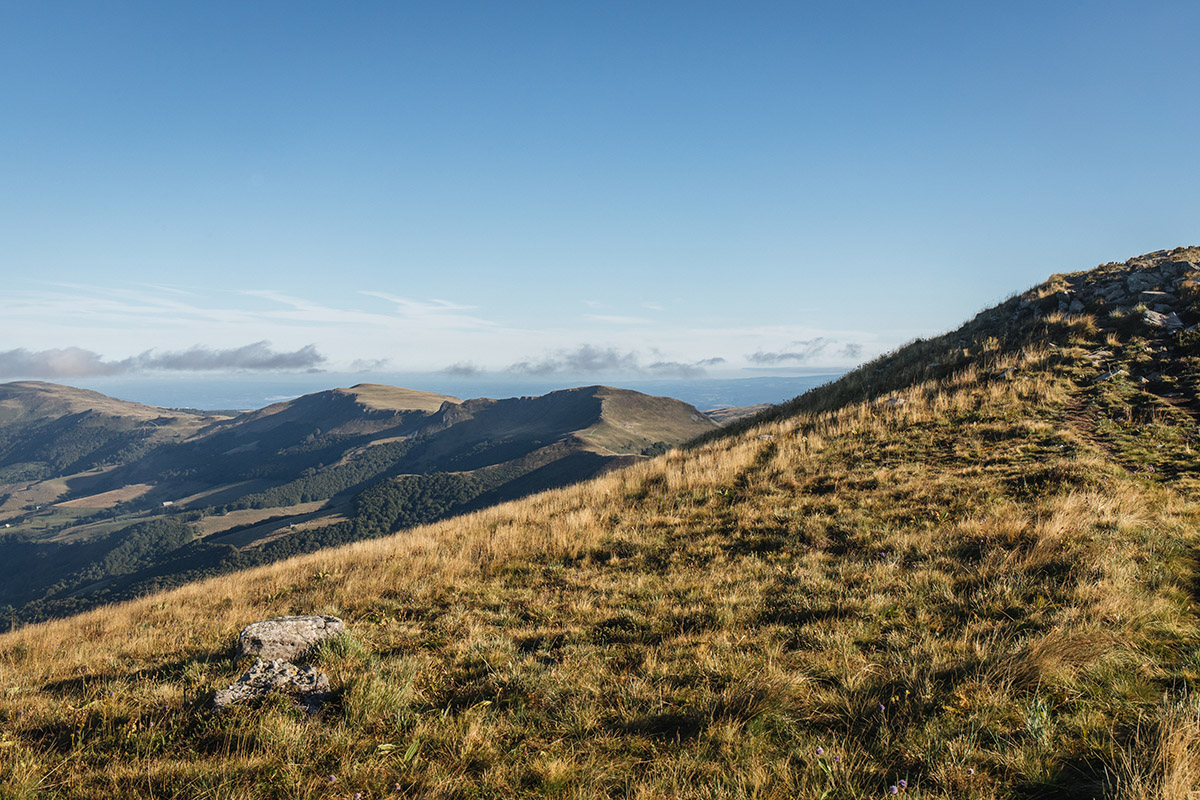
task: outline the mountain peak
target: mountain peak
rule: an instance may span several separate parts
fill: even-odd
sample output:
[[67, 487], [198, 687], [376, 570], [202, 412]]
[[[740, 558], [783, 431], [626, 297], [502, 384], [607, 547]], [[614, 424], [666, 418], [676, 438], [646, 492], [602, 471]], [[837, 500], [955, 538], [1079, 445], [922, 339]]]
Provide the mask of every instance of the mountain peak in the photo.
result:
[[458, 397], [381, 384], [367, 383], [359, 383], [347, 389], [334, 389], [335, 392], [355, 397], [359, 403], [374, 410], [409, 411], [436, 411], [446, 402], [458, 404], [462, 402]]

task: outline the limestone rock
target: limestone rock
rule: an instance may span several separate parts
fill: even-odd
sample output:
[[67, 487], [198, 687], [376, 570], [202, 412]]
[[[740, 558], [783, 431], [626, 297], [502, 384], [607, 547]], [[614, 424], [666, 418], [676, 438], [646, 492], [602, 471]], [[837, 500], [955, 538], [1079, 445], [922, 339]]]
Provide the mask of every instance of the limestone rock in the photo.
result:
[[247, 672], [232, 685], [216, 692], [213, 701], [213, 711], [218, 712], [236, 703], [245, 702], [257, 702], [274, 692], [283, 692], [291, 697], [302, 707], [311, 713], [316, 711], [329, 694], [330, 688], [328, 677], [311, 666], [301, 668], [281, 659], [266, 661], [258, 658]]
[[252, 656], [267, 660], [278, 659], [298, 659], [318, 643], [345, 631], [345, 625], [339, 618], [332, 616], [314, 616], [285, 617], [257, 622], [247, 626], [240, 632], [237, 653], [238, 658]]

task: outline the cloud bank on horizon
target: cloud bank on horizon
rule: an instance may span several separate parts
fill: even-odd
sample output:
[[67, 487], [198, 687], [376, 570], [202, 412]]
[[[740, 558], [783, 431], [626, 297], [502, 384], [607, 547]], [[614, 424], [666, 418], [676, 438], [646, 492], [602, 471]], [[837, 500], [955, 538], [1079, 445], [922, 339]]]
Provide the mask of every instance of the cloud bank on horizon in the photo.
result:
[[158, 353], [151, 350], [122, 360], [107, 360], [95, 352], [78, 347], [58, 348], [36, 351], [19, 348], [0, 353], [0, 378], [69, 378], [111, 376], [163, 371], [186, 372], [245, 372], [316, 370], [327, 359], [311, 344], [292, 352], [281, 352], [272, 349], [268, 341], [259, 341], [242, 347], [220, 350], [196, 345], [184, 351]]

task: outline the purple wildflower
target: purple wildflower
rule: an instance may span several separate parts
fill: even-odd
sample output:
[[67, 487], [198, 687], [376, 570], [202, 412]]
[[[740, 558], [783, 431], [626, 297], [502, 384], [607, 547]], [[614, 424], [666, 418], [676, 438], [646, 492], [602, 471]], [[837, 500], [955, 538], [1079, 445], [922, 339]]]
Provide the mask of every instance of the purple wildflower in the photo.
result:
[[889, 787], [889, 793], [896, 796], [899, 792], [898, 786], [894, 785]]
[[903, 788], [907, 788], [907, 781], [903, 779], [902, 779], [898, 781], [898, 786], [903, 789]]
[[824, 752], [822, 747], [818, 746], [815, 750], [816, 755], [821, 756]]

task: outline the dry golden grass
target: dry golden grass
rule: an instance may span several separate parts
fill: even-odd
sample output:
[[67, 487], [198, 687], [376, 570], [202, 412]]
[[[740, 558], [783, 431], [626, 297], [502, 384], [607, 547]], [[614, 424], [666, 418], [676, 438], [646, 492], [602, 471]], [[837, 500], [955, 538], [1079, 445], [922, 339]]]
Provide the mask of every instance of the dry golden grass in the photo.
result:
[[[1197, 508], [1193, 494], [1139, 472], [1133, 444], [1072, 422], [1073, 405], [1089, 383], [1069, 348], [1028, 347], [1012, 352], [984, 340], [974, 363], [838, 407], [817, 398], [811, 407], [577, 486], [381, 539], [307, 556], [0, 636], [0, 793], [7, 797], [632, 797], [854, 798], [902, 793], [916, 797], [1190, 797], [1200, 782], [1200, 714], [1191, 687], [1200, 676], [1195, 591]], [[339, 694], [321, 715], [309, 719], [282, 700], [213, 718], [203, 710], [211, 691], [234, 681], [244, 667], [228, 657], [240, 627], [259, 618], [295, 613], [337, 613], [352, 631], [316, 655]], [[1103, 335], [1084, 322], [1056, 319], [1067, 335], [1085, 344]], [[1191, 421], [1163, 419], [1161, 436]]]
[[378, 384], [359, 384], [351, 388], [335, 390], [340, 393], [352, 396], [361, 404], [375, 410], [394, 410], [399, 411], [408, 410], [437, 411], [444, 402], [461, 403], [456, 397]]
[[64, 508], [101, 509], [110, 508], [119, 504], [136, 498], [151, 490], [153, 486], [149, 484], [132, 484], [118, 489], [79, 498], [57, 504]]
[[221, 515], [203, 518], [192, 525], [200, 536], [210, 536], [236, 527], [254, 524], [277, 517], [308, 514], [318, 511], [325, 505], [325, 501], [315, 501], [285, 506], [263, 509], [246, 509], [231, 511]]

